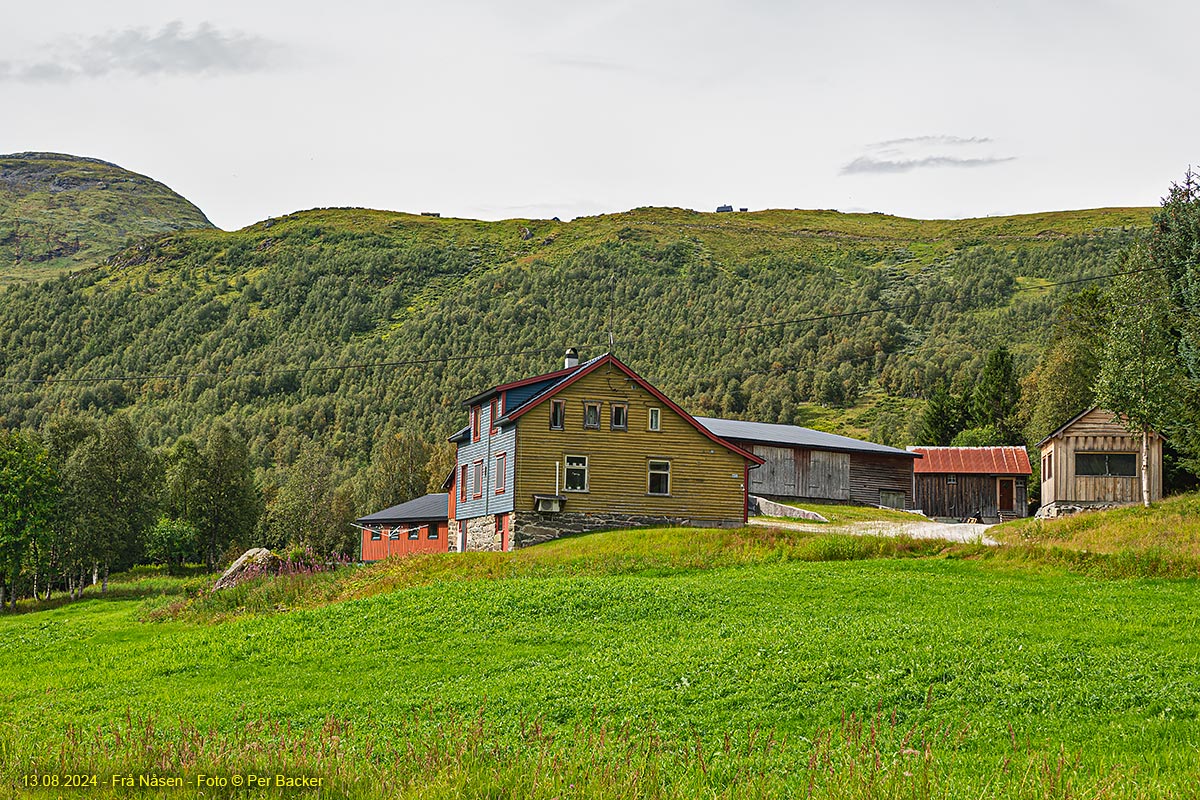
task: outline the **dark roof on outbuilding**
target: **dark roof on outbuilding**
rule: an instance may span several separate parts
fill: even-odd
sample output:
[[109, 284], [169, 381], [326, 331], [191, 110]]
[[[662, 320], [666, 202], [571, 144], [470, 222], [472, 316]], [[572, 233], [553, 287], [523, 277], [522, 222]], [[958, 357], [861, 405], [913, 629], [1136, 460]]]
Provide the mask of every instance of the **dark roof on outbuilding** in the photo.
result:
[[358, 524], [395, 523], [438, 520], [448, 520], [448, 493], [434, 493], [367, 515], [356, 520]]
[[766, 444], [832, 451], [842, 451], [911, 458], [920, 458], [919, 454], [896, 448], [792, 425], [765, 423], [702, 417], [695, 417], [697, 421], [714, 434], [722, 438]]

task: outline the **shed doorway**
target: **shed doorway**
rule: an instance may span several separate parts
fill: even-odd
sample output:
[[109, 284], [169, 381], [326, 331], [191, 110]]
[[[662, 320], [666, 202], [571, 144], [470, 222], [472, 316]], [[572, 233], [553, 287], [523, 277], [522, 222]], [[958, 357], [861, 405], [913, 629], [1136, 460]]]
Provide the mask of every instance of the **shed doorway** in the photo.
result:
[[1012, 479], [1004, 479], [998, 479], [998, 507], [1000, 512], [1015, 512], [1015, 481]]

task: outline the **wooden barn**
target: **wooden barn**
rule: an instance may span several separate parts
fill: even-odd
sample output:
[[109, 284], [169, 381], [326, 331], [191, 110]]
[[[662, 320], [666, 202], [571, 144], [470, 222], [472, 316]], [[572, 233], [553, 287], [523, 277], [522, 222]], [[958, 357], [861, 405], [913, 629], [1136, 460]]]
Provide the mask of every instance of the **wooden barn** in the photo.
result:
[[[1113, 413], [1094, 407], [1075, 417], [1039, 443], [1042, 461], [1041, 478], [1042, 507], [1052, 514], [1064, 509], [1140, 503], [1143, 499], [1141, 453], [1141, 436], [1126, 429]], [[1149, 499], [1154, 502], [1162, 498], [1162, 471], [1163, 441], [1161, 435], [1152, 432], [1150, 437], [1148, 469]]]
[[750, 472], [750, 493], [771, 499], [834, 503], [854, 503], [903, 509], [913, 509], [913, 463], [920, 458], [916, 453], [856, 439], [795, 426], [701, 417], [696, 420], [717, 436], [735, 443], [764, 460], [763, 464]]
[[355, 526], [361, 529], [361, 561], [368, 562], [382, 560], [395, 555], [404, 555], [413, 553], [448, 552], [448, 494], [436, 493], [427, 495], [360, 518], [355, 521]]
[[981, 522], [990, 523], [1027, 516], [1027, 479], [1033, 472], [1026, 449], [1017, 446], [979, 447], [932, 447], [916, 446], [908, 449], [923, 457], [914, 465], [914, 493], [918, 508], [929, 517], [960, 520], [975, 519]]

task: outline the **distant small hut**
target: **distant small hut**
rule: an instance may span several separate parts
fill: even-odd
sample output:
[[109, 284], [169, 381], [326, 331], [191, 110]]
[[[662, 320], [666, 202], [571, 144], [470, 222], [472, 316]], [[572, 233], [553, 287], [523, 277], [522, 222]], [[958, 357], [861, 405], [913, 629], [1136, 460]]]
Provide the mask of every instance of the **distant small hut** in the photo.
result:
[[[1093, 407], [1075, 417], [1040, 442], [1042, 507], [1046, 516], [1079, 509], [1139, 503], [1143, 502], [1141, 454], [1141, 435], [1129, 431], [1112, 412]], [[1156, 501], [1162, 498], [1162, 478], [1163, 438], [1156, 432], [1150, 435], [1148, 472], [1150, 501]]]
[[402, 555], [421, 552], [448, 552], [448, 493], [437, 493], [424, 496], [357, 519], [354, 526], [361, 529], [361, 560], [365, 562], [379, 561], [394, 555]]
[[1004, 520], [1027, 516], [1027, 479], [1033, 472], [1026, 449], [1016, 446], [980, 447], [932, 447], [918, 446], [907, 448], [923, 457], [914, 464], [914, 493], [917, 506], [929, 517], [997, 523]]

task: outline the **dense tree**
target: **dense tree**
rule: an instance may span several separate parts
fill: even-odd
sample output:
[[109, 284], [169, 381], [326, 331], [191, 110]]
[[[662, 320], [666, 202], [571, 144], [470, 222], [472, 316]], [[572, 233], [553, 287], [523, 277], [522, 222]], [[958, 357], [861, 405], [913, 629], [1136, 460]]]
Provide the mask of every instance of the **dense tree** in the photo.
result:
[[1112, 321], [1095, 390], [1098, 403], [1107, 410], [1120, 415], [1127, 428], [1142, 438], [1141, 468], [1143, 500], [1148, 507], [1150, 501], [1148, 456], [1150, 432], [1169, 429], [1178, 417], [1181, 378], [1165, 277], [1157, 271], [1145, 270], [1151, 264], [1148, 251], [1142, 245], [1130, 249], [1125, 265], [1132, 274], [1116, 279], [1110, 290]]
[[425, 493], [430, 480], [428, 470], [433, 447], [426, 441], [402, 432], [382, 436], [375, 448], [369, 468], [362, 473], [362, 485], [358, 499], [360, 507], [374, 510], [378, 510], [410, 500]]
[[15, 606], [17, 581], [24, 561], [36, 547], [37, 541], [48, 530], [58, 495], [58, 479], [45, 449], [27, 435], [18, 432], [0, 431], [0, 610], [4, 609], [7, 595], [9, 604]]
[[956, 435], [962, 430], [964, 422], [963, 400], [953, 395], [947, 382], [942, 380], [934, 388], [928, 399], [928, 403], [922, 415], [915, 444], [935, 446], [948, 446]]
[[1094, 386], [1109, 325], [1109, 310], [1103, 294], [1096, 288], [1087, 288], [1062, 304], [1055, 313], [1049, 344], [1036, 368], [1022, 381], [1021, 416], [1027, 440], [1031, 443], [1037, 442], [1071, 418], [1094, 404]]
[[354, 518], [351, 491], [336, 484], [332, 459], [318, 444], [307, 443], [274, 496], [269, 512], [264, 519], [263, 534], [266, 545], [279, 550], [290, 544], [311, 548], [320, 558], [355, 553], [358, 537], [350, 524]]
[[202, 543], [200, 533], [192, 523], [183, 519], [175, 519], [163, 516], [147, 530], [146, 538], [145, 556], [153, 562], [166, 565], [173, 570], [201, 558]]
[[1011, 354], [1003, 344], [988, 353], [984, 366], [970, 398], [969, 413], [973, 427], [982, 428], [989, 426], [993, 427], [1005, 444], [1012, 444], [1019, 441], [1018, 426], [1018, 414], [1021, 388], [1015, 365]]

